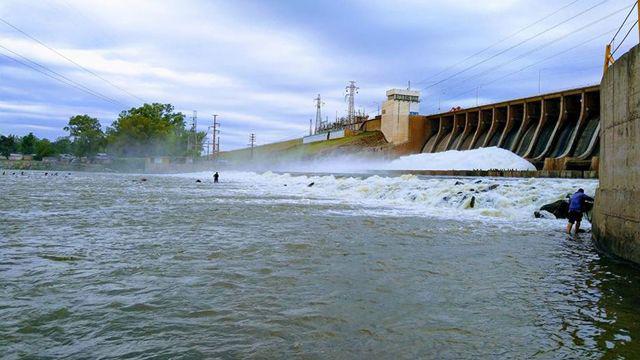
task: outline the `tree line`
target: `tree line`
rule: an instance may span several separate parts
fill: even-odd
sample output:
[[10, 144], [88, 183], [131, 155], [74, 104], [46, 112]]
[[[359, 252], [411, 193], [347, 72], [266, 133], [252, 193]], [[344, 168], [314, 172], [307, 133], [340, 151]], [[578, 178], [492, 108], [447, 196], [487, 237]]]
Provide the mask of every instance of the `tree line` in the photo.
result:
[[[0, 154], [6, 158], [12, 153], [19, 153], [33, 155], [36, 160], [59, 154], [72, 154], [78, 157], [94, 157], [97, 153], [104, 152], [116, 157], [180, 156], [199, 156], [206, 133], [198, 131], [194, 132], [186, 126], [186, 117], [183, 113], [174, 111], [174, 107], [169, 104], [152, 103], [122, 111], [113, 123], [103, 131], [98, 119], [85, 114], [72, 116], [63, 130], [68, 132], [68, 136], [61, 137], [53, 141], [37, 138], [33, 133], [20, 137], [13, 135], [0, 135]], [[194, 150], [193, 141], [197, 144]]]

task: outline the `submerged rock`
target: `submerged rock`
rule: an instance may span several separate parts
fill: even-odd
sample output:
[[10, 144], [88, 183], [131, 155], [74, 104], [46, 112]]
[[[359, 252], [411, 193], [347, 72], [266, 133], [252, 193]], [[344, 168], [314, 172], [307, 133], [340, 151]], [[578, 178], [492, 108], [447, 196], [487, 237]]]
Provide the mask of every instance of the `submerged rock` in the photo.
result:
[[546, 212], [554, 215], [558, 219], [566, 219], [568, 212], [569, 204], [567, 200], [559, 200], [552, 203], [544, 205], [540, 208], [540, 212]]

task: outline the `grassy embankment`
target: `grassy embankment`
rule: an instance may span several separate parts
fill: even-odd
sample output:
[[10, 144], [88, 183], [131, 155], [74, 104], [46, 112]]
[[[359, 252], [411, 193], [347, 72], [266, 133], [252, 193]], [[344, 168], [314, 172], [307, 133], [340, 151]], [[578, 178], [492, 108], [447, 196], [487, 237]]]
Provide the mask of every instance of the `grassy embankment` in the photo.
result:
[[249, 162], [281, 162], [305, 160], [340, 154], [360, 154], [371, 155], [375, 153], [385, 152], [389, 147], [381, 133], [377, 131], [372, 132], [365, 132], [354, 136], [306, 144], [302, 144], [302, 139], [296, 139], [269, 144], [254, 147], [253, 161], [251, 159], [251, 149], [248, 148], [225, 152], [221, 153], [221, 158], [228, 161], [233, 164], [240, 164]]
[[102, 172], [140, 172], [144, 171], [144, 158], [134, 158], [130, 159], [114, 159], [111, 163], [107, 164], [74, 163], [74, 164], [59, 162], [45, 162], [34, 160], [24, 160], [12, 161], [4, 159], [0, 159], [0, 169], [13, 170], [27, 170], [50, 171], [79, 171]]

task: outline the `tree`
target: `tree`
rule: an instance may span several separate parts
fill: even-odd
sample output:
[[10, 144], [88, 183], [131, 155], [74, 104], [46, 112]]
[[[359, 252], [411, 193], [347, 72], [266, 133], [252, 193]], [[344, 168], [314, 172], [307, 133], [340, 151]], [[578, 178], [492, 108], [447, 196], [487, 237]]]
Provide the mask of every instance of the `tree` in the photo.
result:
[[[180, 112], [174, 112], [174, 107], [169, 104], [152, 103], [121, 112], [118, 118], [107, 130], [108, 151], [117, 155], [142, 157], [162, 155], [173, 156], [183, 156], [189, 154], [187, 146], [190, 133], [193, 138], [193, 133], [186, 130], [185, 125], [185, 116]], [[204, 139], [204, 133], [198, 133], [197, 137], [200, 148]]]
[[68, 131], [70, 135], [73, 139], [73, 153], [77, 156], [93, 156], [104, 147], [105, 135], [101, 128], [98, 119], [91, 117], [85, 114], [86, 115], [77, 115], [70, 118], [68, 124], [63, 130]]
[[18, 140], [15, 135], [10, 135], [6, 136], [2, 135], [0, 138], [0, 155], [8, 159], [9, 155], [18, 151]]
[[69, 154], [73, 152], [73, 145], [71, 141], [68, 137], [60, 137], [53, 142], [52, 145], [56, 154]]
[[54, 155], [56, 153], [53, 144], [47, 139], [41, 139], [36, 143], [35, 150], [35, 154], [34, 159], [37, 160], [42, 160], [43, 157], [46, 157]]
[[21, 153], [26, 155], [30, 155], [35, 153], [35, 147], [38, 140], [36, 136], [31, 132], [27, 135], [22, 137], [20, 143], [20, 151]]

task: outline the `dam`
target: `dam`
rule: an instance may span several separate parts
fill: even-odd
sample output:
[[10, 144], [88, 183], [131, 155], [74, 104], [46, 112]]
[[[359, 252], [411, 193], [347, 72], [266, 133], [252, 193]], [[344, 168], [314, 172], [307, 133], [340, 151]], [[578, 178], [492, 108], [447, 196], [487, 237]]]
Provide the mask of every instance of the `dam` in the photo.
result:
[[[388, 143], [393, 144], [396, 154], [433, 153], [454, 150], [469, 150], [487, 147], [499, 147], [515, 153], [531, 162], [538, 170], [561, 171], [565, 170], [598, 171], [598, 163], [600, 132], [600, 87], [595, 85], [488, 104], [466, 109], [455, 108], [448, 112], [429, 115], [420, 115], [413, 111], [417, 98], [418, 91], [392, 89], [387, 92], [387, 98], [381, 115], [361, 123], [360, 131], [381, 131]], [[404, 93], [404, 98], [397, 96]]]
[[581, 88], [530, 97], [426, 116], [424, 120], [424, 143], [420, 152], [431, 153], [452, 150], [468, 150], [495, 146], [509, 150], [530, 161], [539, 169], [550, 170], [597, 170], [597, 159], [599, 150], [600, 114], [599, 106], [600, 94], [599, 85]]

